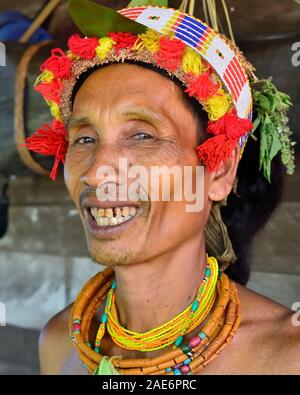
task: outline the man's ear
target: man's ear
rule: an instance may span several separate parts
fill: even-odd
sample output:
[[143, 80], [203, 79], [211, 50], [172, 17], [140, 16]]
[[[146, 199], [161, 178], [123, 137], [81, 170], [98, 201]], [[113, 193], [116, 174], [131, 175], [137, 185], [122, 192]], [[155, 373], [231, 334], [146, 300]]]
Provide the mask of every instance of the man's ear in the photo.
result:
[[236, 175], [238, 165], [240, 158], [240, 148], [238, 143], [235, 148], [232, 152], [229, 158], [221, 163], [217, 171], [209, 173], [209, 180], [208, 196], [209, 200], [214, 201], [220, 201], [227, 197], [231, 191]]

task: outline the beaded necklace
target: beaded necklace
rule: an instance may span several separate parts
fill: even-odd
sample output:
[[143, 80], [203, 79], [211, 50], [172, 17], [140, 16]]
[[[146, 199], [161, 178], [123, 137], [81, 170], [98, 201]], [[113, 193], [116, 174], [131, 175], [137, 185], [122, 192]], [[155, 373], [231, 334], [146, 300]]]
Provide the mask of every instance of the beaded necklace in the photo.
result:
[[[183, 336], [177, 341], [175, 349], [157, 357], [151, 358], [127, 359], [120, 357], [114, 357], [111, 361], [112, 368], [121, 374], [164, 374], [169, 375], [196, 374], [217, 356], [230, 342], [240, 324], [240, 310], [238, 294], [235, 286], [224, 273], [220, 273], [216, 287], [216, 304], [209, 318], [202, 326], [198, 334], [190, 339], [187, 343], [183, 341]], [[109, 312], [113, 310], [112, 298], [107, 297], [113, 286], [115, 290], [114, 279], [114, 272], [110, 267], [102, 272], [97, 274], [87, 282], [77, 297], [73, 305], [70, 317], [70, 335], [81, 360], [90, 373], [99, 374], [99, 366], [102, 366], [106, 359], [91, 347], [89, 336], [92, 319], [101, 304], [106, 299]], [[107, 324], [109, 315], [102, 320], [101, 324]], [[207, 261], [216, 263], [215, 258], [211, 257]]]
[[125, 329], [119, 322], [118, 317], [115, 298], [116, 281], [113, 281], [106, 300], [105, 311], [101, 319], [101, 323], [96, 337], [95, 346], [95, 351], [99, 352], [100, 343], [105, 333], [106, 327], [114, 343], [123, 349], [132, 350], [136, 350], [146, 352], [153, 351], [164, 348], [174, 343], [174, 348], [180, 346], [183, 340], [183, 335], [188, 334], [202, 323], [205, 319], [210, 311], [215, 300], [216, 292], [216, 285], [218, 277], [218, 265], [215, 258], [207, 259], [207, 266], [205, 271], [205, 275], [201, 283], [194, 300], [186, 309], [169, 321], [155, 328], [144, 333], [139, 333]]

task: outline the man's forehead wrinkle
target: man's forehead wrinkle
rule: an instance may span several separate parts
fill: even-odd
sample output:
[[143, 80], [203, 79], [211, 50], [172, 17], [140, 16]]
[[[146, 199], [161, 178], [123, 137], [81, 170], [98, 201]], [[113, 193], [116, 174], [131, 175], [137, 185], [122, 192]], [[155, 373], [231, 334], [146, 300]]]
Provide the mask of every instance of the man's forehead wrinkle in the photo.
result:
[[144, 107], [133, 105], [117, 112], [117, 115], [123, 117], [127, 118], [128, 117], [134, 117], [139, 118], [146, 121], [155, 121], [160, 122], [162, 121], [162, 117], [160, 113], [159, 112], [146, 107]]
[[178, 106], [178, 110], [185, 107], [178, 91], [171, 86], [171, 89], [166, 89], [162, 96], [162, 91], [159, 92], [160, 100], [153, 99], [155, 92], [151, 89], [151, 95], [147, 91], [140, 89], [133, 92], [125, 92], [119, 95], [112, 100], [112, 103], [115, 109], [115, 114], [126, 117], [138, 115], [143, 118], [156, 121], [161, 122], [165, 119], [172, 119], [174, 114], [174, 105]]
[[[137, 80], [137, 75], [133, 74], [131, 78], [125, 79], [124, 83], [116, 87], [116, 78], [119, 73], [108, 75], [98, 74], [97, 81], [91, 79], [86, 81], [81, 92], [78, 116], [85, 114], [81, 112], [85, 108], [92, 120], [83, 120], [93, 125], [98, 129], [100, 124], [103, 126], [112, 122], [118, 122], [123, 119], [134, 120], [141, 120], [154, 125], [171, 125], [177, 128], [182, 127], [181, 123], [182, 119], [186, 113], [187, 108], [182, 98], [182, 93], [176, 84], [153, 72], [148, 70], [141, 69], [140, 75], [145, 72], [155, 78], [157, 78], [154, 85], [153, 80], [150, 87], [150, 78], [146, 78], [143, 82]], [[69, 125], [73, 126], [72, 120]], [[133, 81], [138, 83], [133, 85]], [[99, 84], [101, 75], [101, 84]], [[101, 85], [101, 89], [97, 88]]]
[[67, 123], [67, 128], [69, 129], [86, 124], [91, 124], [91, 122], [89, 118], [87, 116], [76, 118], [76, 116], [72, 115], [71, 115]]

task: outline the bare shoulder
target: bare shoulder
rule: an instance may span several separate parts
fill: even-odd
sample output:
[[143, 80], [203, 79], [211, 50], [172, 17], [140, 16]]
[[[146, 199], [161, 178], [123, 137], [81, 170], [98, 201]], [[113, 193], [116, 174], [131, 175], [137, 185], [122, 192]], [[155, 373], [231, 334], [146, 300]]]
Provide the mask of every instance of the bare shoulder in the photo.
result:
[[60, 373], [66, 360], [67, 360], [71, 353], [73, 348], [72, 343], [69, 337], [68, 327], [69, 316], [72, 305], [71, 304], [51, 318], [42, 329], [39, 338], [39, 354], [41, 375], [55, 375]]
[[265, 367], [269, 364], [270, 368], [266, 368], [266, 373], [287, 374], [300, 374], [300, 317], [297, 318], [296, 313], [290, 309], [266, 297], [236, 283], [238, 289], [241, 303], [241, 310], [242, 318], [241, 333], [245, 335], [248, 340], [248, 345], [256, 350], [256, 356], [260, 355]]

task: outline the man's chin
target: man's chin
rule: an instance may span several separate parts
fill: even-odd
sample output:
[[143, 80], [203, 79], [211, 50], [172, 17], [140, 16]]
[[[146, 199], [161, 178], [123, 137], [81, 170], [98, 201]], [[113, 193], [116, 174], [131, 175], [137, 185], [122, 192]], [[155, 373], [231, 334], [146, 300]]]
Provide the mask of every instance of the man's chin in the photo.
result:
[[104, 246], [101, 250], [90, 246], [89, 251], [92, 261], [97, 264], [103, 266], [107, 267], [128, 266], [138, 264], [142, 259], [141, 254], [131, 251], [126, 250], [123, 248], [115, 249], [117, 248], [111, 248], [107, 250]]

